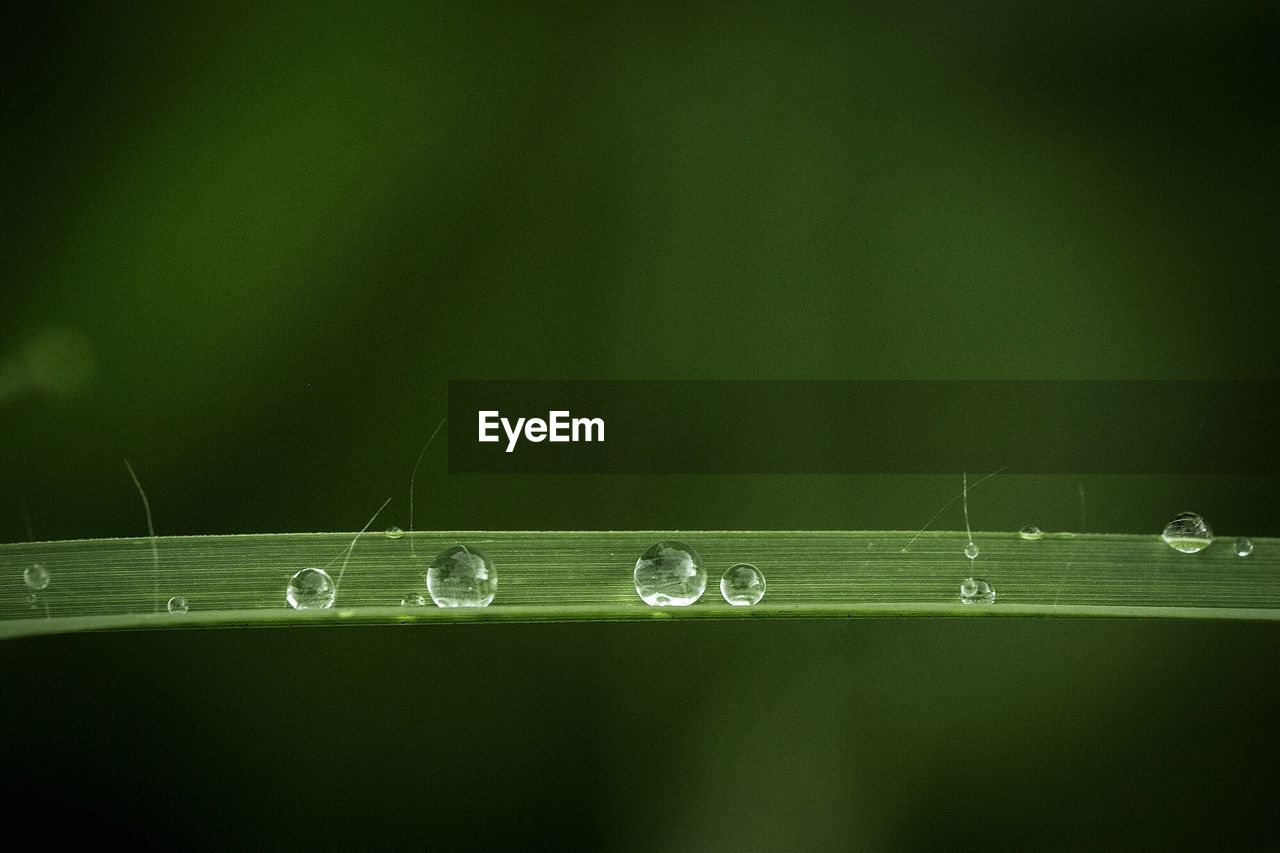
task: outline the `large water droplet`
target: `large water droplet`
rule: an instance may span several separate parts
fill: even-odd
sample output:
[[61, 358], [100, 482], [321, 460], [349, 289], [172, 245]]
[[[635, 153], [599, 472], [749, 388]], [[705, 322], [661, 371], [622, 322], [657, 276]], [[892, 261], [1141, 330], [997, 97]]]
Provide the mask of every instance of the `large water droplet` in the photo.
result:
[[399, 526], [392, 526], [385, 531], [385, 537], [392, 539], [398, 539], [404, 537], [404, 532]]
[[971, 541], [966, 546], [964, 550], [965, 556], [972, 560], [977, 558], [979, 554], [979, 548], [976, 543]]
[[479, 550], [460, 545], [448, 548], [436, 557], [429, 566], [426, 576], [427, 589], [434, 603], [440, 607], [484, 607], [489, 605], [495, 597], [498, 579], [494, 564]]
[[634, 571], [634, 581], [637, 592], [644, 601], [651, 606], [687, 606], [697, 601], [705, 591], [707, 576], [700, 557], [690, 546], [674, 541], [661, 541], [648, 548], [637, 561]]
[[49, 586], [51, 575], [47, 568], [43, 564], [37, 563], [27, 567], [24, 571], [23, 576], [25, 584], [31, 589], [36, 590], [43, 590]]
[[401, 600], [401, 607], [423, 607], [426, 603], [426, 599], [421, 595], [417, 593], [411, 593]]
[[287, 601], [296, 610], [313, 609], [326, 609], [333, 606], [336, 596], [336, 587], [331, 577], [325, 570], [318, 568], [305, 568], [292, 575], [287, 590]]
[[1244, 557], [1251, 555], [1254, 548], [1252, 541], [1247, 537], [1238, 537], [1234, 543], [1234, 550], [1237, 556]]
[[1171, 548], [1184, 553], [1196, 553], [1208, 547], [1213, 542], [1213, 531], [1203, 517], [1194, 512], [1182, 512], [1175, 516], [1164, 529], [1161, 537]]
[[976, 578], [967, 578], [960, 584], [960, 598], [962, 603], [967, 605], [980, 604], [993, 604], [996, 597], [995, 589], [985, 580]]
[[170, 598], [167, 604], [167, 609], [170, 614], [184, 614], [188, 612], [189, 608], [187, 600], [181, 596], [175, 596]]
[[1038, 540], [1043, 538], [1045, 534], [1041, 529], [1033, 525], [1029, 525], [1022, 528], [1019, 532], [1019, 536], [1025, 540]]
[[750, 606], [759, 602], [765, 594], [766, 582], [763, 574], [756, 566], [746, 563], [739, 563], [728, 568], [720, 580], [720, 590], [725, 601], [734, 606]]

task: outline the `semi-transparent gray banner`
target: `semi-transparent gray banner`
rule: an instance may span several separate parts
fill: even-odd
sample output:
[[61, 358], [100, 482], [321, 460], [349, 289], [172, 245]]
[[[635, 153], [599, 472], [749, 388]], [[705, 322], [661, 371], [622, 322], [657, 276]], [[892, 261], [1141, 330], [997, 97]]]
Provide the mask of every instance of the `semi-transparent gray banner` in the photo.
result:
[[453, 381], [449, 382], [448, 467], [454, 473], [890, 474], [1004, 470], [1013, 474], [1273, 474], [1280, 468], [1272, 448], [1276, 434], [1280, 382], [1261, 381]]

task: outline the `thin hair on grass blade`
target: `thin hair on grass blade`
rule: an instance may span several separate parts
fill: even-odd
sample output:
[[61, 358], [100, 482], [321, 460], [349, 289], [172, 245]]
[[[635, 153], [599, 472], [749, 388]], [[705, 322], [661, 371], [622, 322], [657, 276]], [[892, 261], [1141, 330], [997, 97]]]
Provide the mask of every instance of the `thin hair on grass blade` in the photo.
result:
[[967, 481], [967, 472], [963, 472], [962, 477], [963, 489], [962, 493], [963, 497], [963, 512], [965, 523], [966, 534], [968, 541], [967, 548], [972, 549], [975, 544], [973, 540], [972, 532], [970, 522], [967, 498], [969, 489]]
[[1083, 483], [1077, 483], [1077, 490], [1080, 509], [1079, 528], [1078, 532], [1083, 533], [1085, 532], [1087, 517], [1087, 506], [1085, 490]]
[[153, 598], [154, 612], [159, 613], [160, 579], [160, 573], [158, 544], [155, 532], [151, 508], [149, 500], [135, 471], [129, 460], [125, 458], [124, 463], [133, 482], [141, 498], [145, 512], [154, 568], [154, 587]]
[[[958, 500], [964, 499], [966, 503], [966, 522], [967, 520], [967, 492], [978, 486], [1005, 470], [1008, 466], [1002, 466], [980, 479], [971, 486], [967, 485], [967, 475], [966, 473], [964, 488], [961, 493], [957, 494], [939, 508], [935, 513], [925, 524], [907, 543], [900, 551], [905, 553], [941, 514]], [[970, 542], [973, 539], [970, 534]]]
[[416, 549], [414, 539], [414, 502], [417, 474], [426, 452], [445, 423], [446, 418], [442, 417], [423, 446], [412, 470], [409, 491], [409, 525], [408, 534], [411, 556], [416, 557]]
[[345, 550], [345, 554], [340, 554], [323, 567], [327, 569], [340, 558], [344, 559], [334, 586], [334, 592], [335, 598], [340, 588], [342, 579], [354, 549], [361, 536], [369, 529], [377, 518], [391, 501], [389, 496], [368, 521], [364, 527], [355, 535], [350, 544]]

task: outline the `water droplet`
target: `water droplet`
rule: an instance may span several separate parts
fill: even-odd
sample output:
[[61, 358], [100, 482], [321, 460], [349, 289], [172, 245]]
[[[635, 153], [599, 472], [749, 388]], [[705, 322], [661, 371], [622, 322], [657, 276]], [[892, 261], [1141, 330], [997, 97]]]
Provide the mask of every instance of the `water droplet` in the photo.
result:
[[1022, 528], [1019, 532], [1019, 536], [1025, 540], [1038, 540], [1043, 538], [1045, 534], [1041, 529], [1033, 525], [1029, 525]]
[[420, 594], [412, 593], [403, 598], [401, 602], [401, 606], [406, 607], [423, 607], [426, 603], [425, 597]]
[[404, 532], [399, 526], [392, 526], [385, 531], [386, 538], [397, 539], [404, 537]]
[[1247, 537], [1238, 537], [1234, 543], [1234, 550], [1237, 556], [1244, 557], [1249, 556], [1253, 551], [1254, 546], [1251, 540]]
[[187, 600], [181, 596], [175, 596], [170, 598], [167, 604], [167, 609], [170, 614], [184, 614], [188, 612], [189, 608]]
[[35, 592], [27, 594], [26, 601], [30, 609], [34, 609], [38, 608], [39, 602], [39, 597]]
[[429, 594], [438, 607], [484, 607], [489, 605], [495, 597], [498, 579], [494, 564], [479, 550], [460, 545], [448, 548], [436, 557], [429, 566], [426, 575], [426, 583]]
[[996, 598], [995, 590], [987, 581], [976, 578], [967, 578], [960, 584], [960, 598], [962, 603], [967, 605], [978, 604], [993, 604]]
[[31, 589], [36, 590], [42, 590], [48, 587], [50, 580], [50, 572], [43, 564], [37, 563], [25, 568], [23, 575], [25, 584]]
[[977, 558], [979, 554], [979, 548], [975, 543], [971, 541], [966, 546], [964, 550], [965, 556], [972, 560]]
[[660, 541], [647, 549], [637, 561], [634, 571], [634, 581], [637, 592], [646, 603], [652, 606], [687, 606], [697, 601], [705, 591], [707, 578], [700, 556], [690, 546], [674, 541]]
[[298, 610], [313, 609], [326, 609], [333, 606], [336, 596], [336, 587], [331, 577], [325, 570], [318, 568], [305, 568], [292, 575], [287, 590], [287, 600], [291, 607]]
[[1209, 546], [1213, 539], [1213, 531], [1203, 517], [1193, 512], [1182, 512], [1175, 516], [1164, 529], [1161, 537], [1171, 548], [1184, 553], [1196, 553]]
[[721, 593], [726, 602], [735, 606], [750, 606], [759, 602], [765, 594], [766, 583], [763, 573], [754, 565], [740, 562], [726, 570], [720, 582]]

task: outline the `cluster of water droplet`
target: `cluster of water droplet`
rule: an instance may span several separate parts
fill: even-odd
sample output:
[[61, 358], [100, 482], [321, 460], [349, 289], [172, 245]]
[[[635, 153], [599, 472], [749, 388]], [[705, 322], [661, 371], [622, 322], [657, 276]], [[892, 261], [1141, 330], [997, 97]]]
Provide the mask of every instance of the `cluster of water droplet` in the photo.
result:
[[[706, 589], [707, 574], [702, 557], [690, 546], [677, 540], [663, 540], [649, 547], [636, 562], [633, 575], [636, 592], [644, 602], [654, 607], [687, 606], [699, 601]], [[487, 607], [496, 597], [498, 576], [493, 563], [482, 551], [462, 544], [445, 549], [428, 566], [425, 578], [428, 595], [439, 608]], [[335, 582], [323, 568], [304, 568], [291, 576], [285, 597], [294, 609], [325, 609], [333, 607], [337, 591]], [[762, 601], [767, 586], [763, 572], [751, 563], [736, 563], [726, 570], [720, 580], [720, 595], [731, 606], [752, 606]], [[1186, 512], [1178, 514], [1165, 528], [1161, 538], [1171, 547], [1183, 553], [1197, 553], [1213, 542], [1213, 531], [1201, 515]], [[985, 579], [968, 577], [960, 584], [960, 601], [967, 605], [995, 603], [995, 588]], [[37, 563], [23, 572], [26, 583], [33, 591], [47, 587], [50, 573]], [[1030, 524], [1017, 532], [1022, 540], [1040, 540], [1046, 535], [1040, 528]], [[1242, 557], [1252, 554], [1254, 544], [1245, 536], [1234, 540], [1234, 552]], [[401, 599], [401, 607], [424, 607], [428, 600], [418, 593], [412, 593]], [[187, 601], [179, 595], [169, 600], [170, 613], [187, 613]], [[971, 539], [964, 548], [965, 557], [976, 560], [980, 549]], [[388, 528], [386, 536], [395, 540], [405, 534], [399, 527]]]
[[[478, 549], [458, 544], [443, 551], [429, 564], [425, 576], [426, 588], [434, 604], [443, 608], [488, 606], [496, 596], [498, 576], [492, 561]], [[332, 608], [336, 600], [337, 586], [325, 569], [309, 567], [296, 572], [290, 579], [286, 589], [286, 601], [296, 610]], [[424, 607], [427, 601], [420, 593], [412, 593], [401, 599], [401, 607]], [[404, 533], [393, 527], [386, 535], [397, 538]]]
[[965, 579], [960, 586], [960, 599], [962, 603], [967, 605], [986, 604], [994, 604], [996, 597], [995, 589], [986, 580], [971, 577]]
[[[633, 574], [635, 589], [642, 600], [649, 605], [659, 607], [692, 605], [702, 597], [707, 584], [707, 573], [701, 556], [689, 545], [672, 539], [656, 543], [644, 552], [636, 563]], [[752, 606], [761, 601], [765, 593], [766, 583], [763, 572], [754, 564], [738, 563], [727, 568], [720, 581], [721, 596], [732, 606]]]

